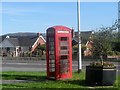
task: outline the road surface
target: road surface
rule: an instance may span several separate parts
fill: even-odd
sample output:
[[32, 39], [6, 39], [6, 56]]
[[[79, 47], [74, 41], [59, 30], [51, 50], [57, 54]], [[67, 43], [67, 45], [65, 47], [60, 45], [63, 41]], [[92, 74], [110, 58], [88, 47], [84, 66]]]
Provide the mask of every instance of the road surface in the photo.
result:
[[[46, 61], [44, 60], [4, 60], [0, 63], [3, 63], [1, 64], [2, 66], [2, 71], [46, 71]], [[77, 61], [73, 61], [72, 64], [73, 71], [77, 71], [78, 67], [78, 62]], [[82, 69], [85, 69], [85, 66], [88, 65], [89, 65], [90, 61], [83, 61], [82, 64]], [[120, 71], [120, 61], [119, 63], [115, 62], [114, 63], [116, 66], [119, 72], [120, 72], [119, 69]]]

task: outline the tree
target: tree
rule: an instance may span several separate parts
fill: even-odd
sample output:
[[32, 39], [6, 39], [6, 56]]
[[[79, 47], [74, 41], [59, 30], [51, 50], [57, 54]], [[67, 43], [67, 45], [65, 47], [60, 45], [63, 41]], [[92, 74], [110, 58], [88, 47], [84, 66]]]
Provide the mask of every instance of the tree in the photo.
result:
[[120, 31], [117, 31], [118, 27], [118, 21], [116, 20], [114, 24], [110, 27], [104, 27], [100, 28], [100, 30], [94, 34], [93, 38], [92, 36], [93, 42], [94, 44], [93, 45], [92, 52], [93, 50], [93, 55], [97, 57], [98, 58], [102, 55], [103, 56], [107, 56], [108, 52], [113, 51], [115, 52], [116, 51], [120, 52]]
[[110, 30], [107, 30], [109, 29], [102, 27], [104, 28], [99, 28], [101, 29], [97, 32], [93, 34], [95, 35], [92, 37], [93, 44], [92, 53], [93, 51], [93, 56], [97, 58], [100, 58], [100, 56], [103, 56], [103, 58], [106, 58], [107, 56], [108, 51], [111, 51], [111, 34]]

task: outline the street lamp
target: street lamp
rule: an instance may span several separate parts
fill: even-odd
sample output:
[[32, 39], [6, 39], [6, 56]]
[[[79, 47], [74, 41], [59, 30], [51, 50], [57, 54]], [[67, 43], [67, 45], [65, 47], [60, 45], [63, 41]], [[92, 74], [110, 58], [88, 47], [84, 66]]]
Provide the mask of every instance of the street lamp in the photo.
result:
[[78, 19], [77, 17], [78, 23], [78, 73], [80, 73], [82, 69], [82, 60], [81, 57], [82, 59], [81, 53], [82, 55], [81, 50], [81, 42], [80, 29], [80, 0], [78, 0], [77, 3], [77, 13]]

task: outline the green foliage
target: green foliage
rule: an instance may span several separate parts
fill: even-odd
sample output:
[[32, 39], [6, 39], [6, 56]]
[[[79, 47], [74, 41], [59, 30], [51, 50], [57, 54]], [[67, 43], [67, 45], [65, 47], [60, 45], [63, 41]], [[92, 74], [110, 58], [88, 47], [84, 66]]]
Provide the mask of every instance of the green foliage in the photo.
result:
[[43, 50], [42, 51], [46, 50], [46, 45], [44, 44], [40, 45], [36, 48], [39, 50]]
[[115, 42], [116, 41], [112, 42], [112, 50], [120, 52], [120, 40], [118, 43], [117, 41]]
[[41, 44], [43, 45], [38, 45], [34, 52], [32, 54], [33, 56], [42, 57], [42, 55], [44, 55], [45, 50], [46, 52], [46, 44]]
[[108, 51], [108, 55], [112, 56], [119, 55], [120, 55], [120, 52], [118, 51]]
[[76, 50], [77, 52], [78, 48], [78, 44], [77, 44], [73, 46], [73, 50]]
[[32, 56], [32, 53], [30, 51], [26, 51], [25, 53], [24, 51], [24, 57], [28, 57]]
[[[81, 46], [82, 56], [84, 56], [84, 52], [86, 49], [86, 48], [85, 44], [82, 44]], [[78, 49], [78, 44], [77, 44], [73, 46], [73, 51], [74, 49], [77, 53]]]
[[[100, 56], [101, 54], [108, 55], [109, 54], [110, 55], [114, 54], [113, 55], [117, 53], [115, 52], [120, 52], [120, 31], [119, 30], [117, 31], [119, 24], [117, 23], [119, 23], [117, 19], [112, 26], [108, 27], [104, 27], [100, 28], [98, 32], [96, 32], [93, 39], [94, 41], [94, 46], [93, 50], [94, 56]], [[118, 56], [118, 53], [117, 54]]]
[[108, 51], [108, 54], [109, 56], [116, 55], [114, 51]]
[[95, 33], [93, 38], [92, 39], [94, 44], [93, 45], [92, 52], [93, 50], [93, 55], [99, 58], [101, 55], [105, 55], [104, 56], [108, 54], [108, 51], [111, 51], [111, 44], [110, 39], [111, 41], [110, 37], [111, 35], [110, 31], [102, 28], [100, 31]]
[[109, 62], [102, 62], [104, 63], [100, 62], [93, 62], [89, 64], [91, 65], [89, 66], [96, 67], [109, 67], [107, 68], [111, 67], [109, 68], [113, 67], [114, 69], [115, 65], [113, 63]]
[[115, 55], [120, 55], [120, 52], [116, 51], [115, 50]]
[[83, 51], [86, 50], [86, 45], [84, 44], [82, 44], [81, 47]]

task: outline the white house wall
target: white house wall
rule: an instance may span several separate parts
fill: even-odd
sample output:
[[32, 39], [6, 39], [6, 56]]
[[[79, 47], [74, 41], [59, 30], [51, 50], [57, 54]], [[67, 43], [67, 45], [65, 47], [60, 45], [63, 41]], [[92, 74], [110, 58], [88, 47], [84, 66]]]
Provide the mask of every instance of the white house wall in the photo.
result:
[[0, 43], [0, 47], [6, 48], [7, 47], [13, 47], [15, 46], [6, 39], [5, 39]]

